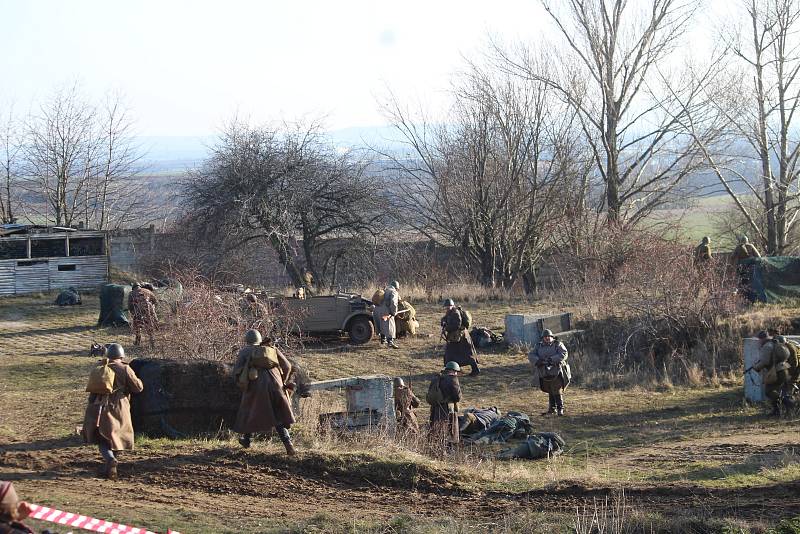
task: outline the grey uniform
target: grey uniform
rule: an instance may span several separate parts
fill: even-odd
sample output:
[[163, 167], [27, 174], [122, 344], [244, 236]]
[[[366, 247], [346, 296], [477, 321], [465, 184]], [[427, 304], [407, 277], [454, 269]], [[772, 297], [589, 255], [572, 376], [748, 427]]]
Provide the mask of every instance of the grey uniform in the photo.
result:
[[528, 354], [528, 359], [539, 378], [540, 389], [549, 394], [549, 412], [563, 411], [563, 391], [569, 383], [569, 372], [567, 366], [568, 352], [564, 344], [555, 338], [550, 345], [541, 340]]

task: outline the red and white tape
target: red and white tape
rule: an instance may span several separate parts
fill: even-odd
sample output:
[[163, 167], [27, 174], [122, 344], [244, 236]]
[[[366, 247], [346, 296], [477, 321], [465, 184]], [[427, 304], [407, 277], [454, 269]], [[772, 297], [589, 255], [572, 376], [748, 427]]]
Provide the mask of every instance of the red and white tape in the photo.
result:
[[[71, 526], [105, 534], [157, 534], [144, 528], [132, 527], [82, 515], [75, 514], [34, 504], [30, 504], [31, 513], [30, 517], [35, 519], [58, 524]], [[167, 534], [181, 534], [175, 531], [168, 530]]]

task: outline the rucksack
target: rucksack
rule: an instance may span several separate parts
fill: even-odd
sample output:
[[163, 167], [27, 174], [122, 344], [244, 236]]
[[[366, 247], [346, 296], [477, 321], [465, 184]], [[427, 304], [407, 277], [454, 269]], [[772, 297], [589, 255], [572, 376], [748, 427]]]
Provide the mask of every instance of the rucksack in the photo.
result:
[[256, 346], [258, 347], [253, 347], [250, 362], [251, 365], [256, 368], [271, 369], [279, 366], [279, 361], [277, 351], [274, 347], [266, 346]]
[[382, 304], [384, 299], [384, 290], [382, 289], [377, 289], [373, 295], [371, 300], [374, 305], [378, 306]]
[[108, 395], [114, 392], [113, 385], [114, 385], [115, 373], [109, 365], [109, 358], [104, 358], [99, 365], [95, 366], [90, 373], [86, 389], [87, 392], [102, 395]]
[[461, 316], [461, 327], [464, 329], [469, 329], [472, 324], [472, 317], [470, 312], [459, 307], [459, 309]]
[[426, 402], [431, 405], [435, 405], [444, 404], [446, 400], [440, 386], [441, 377], [437, 376], [431, 380], [426, 396]]

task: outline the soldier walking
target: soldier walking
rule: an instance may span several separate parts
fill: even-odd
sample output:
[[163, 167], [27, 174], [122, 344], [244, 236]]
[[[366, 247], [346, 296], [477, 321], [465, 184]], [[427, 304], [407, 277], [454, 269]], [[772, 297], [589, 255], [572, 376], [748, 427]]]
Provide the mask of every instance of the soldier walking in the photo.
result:
[[419, 425], [415, 410], [420, 405], [420, 401], [414, 394], [410, 386], [406, 385], [402, 378], [396, 377], [393, 382], [394, 390], [394, 405], [397, 423], [397, 428], [401, 431], [417, 434], [419, 431]]
[[430, 437], [432, 442], [441, 442], [451, 446], [458, 444], [460, 439], [458, 416], [458, 404], [462, 398], [462, 394], [458, 374], [461, 370], [458, 363], [452, 361], [447, 363], [439, 375], [431, 381], [425, 400], [430, 404]]
[[469, 376], [476, 376], [481, 372], [478, 366], [477, 353], [471, 337], [468, 333], [469, 323], [468, 314], [454, 303], [453, 299], [446, 299], [443, 304], [446, 311], [441, 320], [441, 324], [446, 343], [444, 359], [445, 364], [452, 361], [462, 366], [468, 365], [472, 368]]
[[82, 434], [86, 443], [97, 444], [105, 463], [104, 475], [112, 480], [117, 478], [118, 460], [116, 454], [120, 451], [134, 449], [134, 432], [130, 412], [130, 395], [141, 393], [143, 389], [143, 384], [131, 367], [123, 359], [125, 355], [124, 349], [120, 344], [112, 343], [107, 347], [108, 368], [114, 372], [112, 393], [103, 395], [94, 393], [90, 394], [85, 412]]
[[541, 415], [550, 415], [556, 413], [560, 416], [564, 415], [563, 391], [568, 385], [571, 378], [569, 367], [567, 363], [568, 353], [565, 345], [554, 336], [551, 330], [545, 329], [542, 333], [541, 339], [528, 355], [529, 361], [539, 376], [540, 389], [548, 394], [549, 398], [548, 410]]
[[781, 415], [781, 404], [787, 409], [792, 405], [791, 396], [794, 388], [789, 374], [791, 366], [789, 361], [791, 354], [783, 336], [770, 337], [767, 331], [760, 331], [757, 336], [760, 341], [759, 359], [751, 368], [757, 372], [767, 370], [763, 377], [766, 397], [771, 401], [773, 409], [770, 415], [777, 416]]
[[153, 291], [147, 289], [141, 286], [140, 282], [134, 282], [128, 300], [128, 308], [131, 314], [132, 320], [132, 326], [135, 336], [134, 345], [140, 345], [141, 341], [141, 332], [143, 328], [148, 335], [151, 348], [155, 348], [154, 337], [154, 331], [157, 325], [157, 316], [156, 311], [157, 299]]
[[243, 392], [233, 431], [244, 435], [238, 440], [244, 448], [250, 448], [252, 433], [267, 433], [275, 429], [289, 456], [294, 456], [296, 452], [289, 433], [290, 426], [295, 422], [288, 393], [285, 385], [292, 371], [292, 365], [279, 349], [271, 345], [263, 346], [261, 335], [257, 330], [248, 330], [245, 335], [245, 346], [239, 351], [233, 372]]

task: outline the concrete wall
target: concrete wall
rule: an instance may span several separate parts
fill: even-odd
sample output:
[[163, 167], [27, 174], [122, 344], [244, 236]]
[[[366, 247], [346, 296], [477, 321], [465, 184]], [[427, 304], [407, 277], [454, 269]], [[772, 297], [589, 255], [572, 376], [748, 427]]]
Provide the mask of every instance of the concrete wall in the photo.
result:
[[505, 332], [504, 337], [506, 342], [510, 345], [532, 346], [539, 342], [543, 329], [550, 329], [555, 335], [572, 330], [572, 313], [562, 313], [560, 314], [540, 314], [536, 315], [532, 314], [510, 314], [505, 317]]

